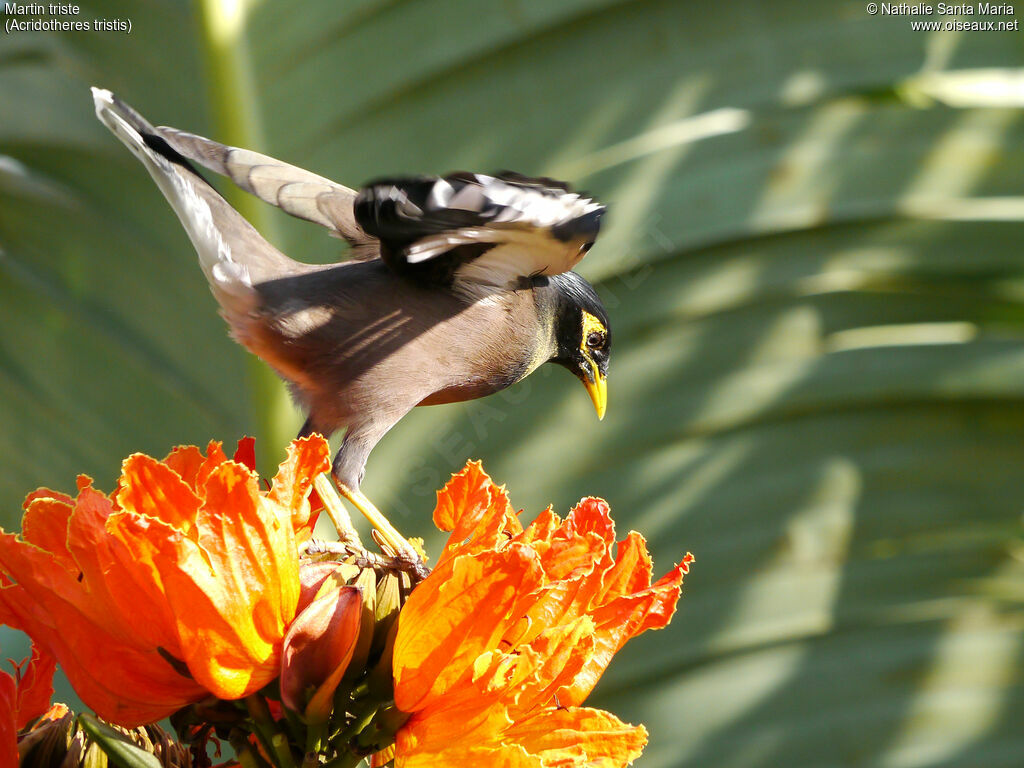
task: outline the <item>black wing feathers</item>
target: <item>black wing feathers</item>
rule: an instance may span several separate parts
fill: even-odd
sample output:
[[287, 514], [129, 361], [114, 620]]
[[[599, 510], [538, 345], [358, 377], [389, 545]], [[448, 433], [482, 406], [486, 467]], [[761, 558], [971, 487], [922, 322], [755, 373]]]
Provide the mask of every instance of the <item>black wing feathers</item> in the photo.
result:
[[554, 274], [571, 269], [596, 238], [605, 208], [591, 199], [572, 192], [568, 184], [547, 178], [532, 178], [509, 172], [490, 176], [459, 171], [440, 178], [431, 176], [384, 178], [365, 186], [354, 199], [354, 218], [367, 234], [380, 239], [382, 255], [392, 269], [433, 282], [439, 275], [451, 280], [460, 267], [500, 247], [514, 246], [516, 253], [486, 258], [497, 262], [493, 270], [483, 267], [473, 276], [460, 272], [466, 279], [494, 285], [536, 273]]

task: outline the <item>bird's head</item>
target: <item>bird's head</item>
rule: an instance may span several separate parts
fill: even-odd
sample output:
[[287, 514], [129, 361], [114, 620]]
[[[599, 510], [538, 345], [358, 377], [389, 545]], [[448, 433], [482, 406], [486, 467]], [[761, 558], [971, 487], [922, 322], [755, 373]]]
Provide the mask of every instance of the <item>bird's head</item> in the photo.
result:
[[550, 360], [568, 369], [582, 381], [592, 400], [599, 419], [603, 419], [607, 402], [607, 374], [610, 357], [611, 333], [607, 312], [593, 287], [579, 275], [571, 271], [553, 276], [549, 279], [556, 292], [555, 330], [556, 352]]

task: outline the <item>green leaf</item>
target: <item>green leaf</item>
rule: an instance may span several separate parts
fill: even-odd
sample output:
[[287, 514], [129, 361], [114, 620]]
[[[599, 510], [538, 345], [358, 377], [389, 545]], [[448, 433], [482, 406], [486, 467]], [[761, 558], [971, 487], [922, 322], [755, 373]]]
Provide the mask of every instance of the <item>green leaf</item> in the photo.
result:
[[86, 712], [78, 715], [78, 723], [87, 733], [94, 743], [102, 748], [104, 752], [118, 768], [161, 768], [161, 762], [156, 756], [142, 749], [133, 743], [125, 736]]

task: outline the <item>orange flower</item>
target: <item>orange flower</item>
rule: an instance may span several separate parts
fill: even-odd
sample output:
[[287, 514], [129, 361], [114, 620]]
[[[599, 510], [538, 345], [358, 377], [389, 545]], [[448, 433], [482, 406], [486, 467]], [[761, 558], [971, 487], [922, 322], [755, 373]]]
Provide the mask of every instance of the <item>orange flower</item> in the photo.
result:
[[48, 709], [52, 692], [52, 682], [56, 661], [52, 656], [43, 652], [33, 642], [30, 660], [16, 666], [14, 676], [0, 671], [0, 765], [18, 766], [17, 732]]
[[162, 462], [137, 453], [125, 460], [117, 491], [108, 497], [93, 489], [89, 478], [79, 477], [77, 499], [41, 488], [26, 499], [21, 537], [0, 532], [0, 619], [24, 631], [56, 657], [79, 696], [103, 718], [129, 727], [152, 722], [210, 694], [226, 699], [242, 698], [273, 679], [279, 667], [281, 642], [295, 613], [299, 592], [296, 530], [305, 530], [310, 517], [306, 496], [314, 475], [329, 467], [327, 443], [320, 437], [294, 441], [268, 493], [259, 491], [257, 476], [240, 463], [228, 460], [218, 444], [212, 441], [205, 456], [193, 446], [176, 449]]
[[625, 766], [638, 757], [646, 741], [645, 728], [624, 724], [608, 712], [580, 707], [617, 651], [631, 636], [668, 625], [693, 556], [689, 556], [652, 586], [652, 566], [643, 537], [633, 531], [617, 546], [607, 503], [597, 498], [583, 499], [563, 522], [549, 508], [524, 530], [501, 489], [473, 461], [440, 492], [433, 520], [443, 530], [453, 531], [433, 573], [415, 589], [401, 612], [394, 651], [395, 703], [412, 717], [397, 734], [396, 768], [428, 766]]

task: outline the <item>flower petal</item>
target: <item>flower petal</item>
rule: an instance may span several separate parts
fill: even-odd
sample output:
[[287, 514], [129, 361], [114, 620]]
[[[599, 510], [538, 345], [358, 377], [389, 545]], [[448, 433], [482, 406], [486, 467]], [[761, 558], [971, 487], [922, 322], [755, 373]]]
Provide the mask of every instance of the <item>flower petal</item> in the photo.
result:
[[154, 647], [142, 647], [127, 634], [115, 615], [89, 592], [89, 585], [61, 568], [53, 568], [46, 552], [19, 541], [10, 533], [0, 536], [0, 569], [18, 579], [20, 583], [0, 588], [0, 612], [4, 622], [28, 633], [38, 645], [54, 655], [81, 699], [105, 719], [122, 724], [136, 725], [155, 721], [206, 695], [205, 691], [188, 678], [182, 677]]
[[564, 704], [556, 694], [563, 687], [570, 684], [580, 675], [592, 653], [595, 644], [593, 636], [594, 626], [591, 617], [583, 616], [573, 622], [553, 627], [540, 634], [531, 644], [519, 653], [532, 657], [532, 668], [529, 675], [520, 685], [518, 696], [509, 696], [509, 713], [513, 720], [523, 719], [532, 710], [548, 706], [558, 706]]
[[57, 497], [41, 495], [38, 490], [25, 501], [25, 513], [22, 520], [22, 540], [50, 553], [54, 561], [76, 575], [78, 571], [67, 545], [67, 536], [68, 522], [73, 508], [71, 500], [61, 494]]
[[538, 756], [528, 754], [523, 748], [515, 744], [499, 744], [484, 746], [462, 746], [457, 743], [442, 753], [403, 753], [402, 747], [396, 744], [395, 768], [435, 768], [442, 765], [446, 768], [479, 768], [484, 765], [488, 768], [545, 768]]
[[21, 671], [17, 689], [17, 716], [16, 723], [19, 730], [48, 710], [53, 692], [52, 681], [56, 666], [56, 659], [33, 643], [31, 651], [31, 657], [26, 667]]
[[371, 768], [383, 768], [395, 758], [396, 750], [395, 745], [393, 744], [388, 747], [372, 755], [370, 764]]
[[206, 459], [198, 447], [189, 445], [175, 447], [162, 462], [166, 465], [180, 477], [191, 489], [195, 490], [197, 476]]
[[602, 602], [607, 602], [608, 598], [636, 592], [649, 586], [653, 567], [643, 536], [635, 532], [630, 532], [626, 539], [617, 545], [617, 555], [615, 563], [604, 576], [601, 595], [597, 598]]
[[234, 461], [241, 464], [253, 472], [256, 472], [255, 438], [247, 436], [239, 439], [235, 453], [233, 457]]
[[399, 731], [396, 738], [397, 753], [400, 757], [416, 753], [424, 753], [444, 756], [436, 764], [448, 765], [448, 752], [472, 745], [490, 744], [495, 742], [495, 735], [501, 733], [510, 726], [512, 722], [500, 700], [500, 693], [496, 691], [480, 691], [474, 686], [465, 686], [458, 689], [449, 695], [437, 698], [422, 710], [413, 715]]
[[500, 537], [508, 538], [521, 532], [522, 528], [510, 504], [505, 490], [495, 485], [491, 479], [483, 470], [479, 462], [470, 461], [462, 471], [454, 475], [441, 491], [437, 493], [438, 499], [434, 514], [434, 521], [438, 528], [452, 533], [437, 564], [456, 554], [478, 552], [493, 546]]
[[516, 545], [502, 551], [458, 556], [439, 564], [430, 577], [415, 589], [400, 613], [394, 656], [395, 677], [401, 680], [401, 687], [396, 690], [396, 704], [403, 712], [414, 712], [434, 697], [443, 693], [460, 678], [467, 675], [474, 659], [486, 650], [493, 648], [521, 614], [516, 611], [522, 604], [524, 597], [541, 586], [543, 575], [536, 554], [529, 548]]
[[299, 590], [298, 566], [292, 528], [276, 506], [261, 500], [254, 475], [237, 463], [226, 461], [213, 468], [200, 487], [205, 500], [197, 518], [198, 544], [167, 525], [121, 517], [118, 521], [120, 534], [155, 564], [174, 617], [184, 659], [196, 680], [215, 695], [228, 699], [239, 698], [259, 688], [273, 678], [278, 665], [281, 640], [297, 606]]
[[153, 581], [144, 561], [140, 562], [139, 554], [110, 535], [107, 525], [112, 515], [112, 507], [108, 498], [90, 487], [82, 488], [68, 524], [69, 549], [79, 570], [78, 578], [86, 588], [80, 608], [108, 624], [111, 630], [140, 645], [153, 647], [162, 646], [172, 656], [180, 656], [180, 650], [174, 630], [174, 621], [166, 604], [160, 582]]
[[323, 437], [318, 434], [296, 440], [289, 446], [286, 459], [281, 464], [277, 473], [272, 482], [269, 498], [291, 512], [292, 524], [299, 542], [309, 539], [317, 518], [311, 514], [311, 505], [308, 500], [314, 479], [317, 475], [330, 469], [330, 458], [329, 445]]
[[184, 480], [169, 466], [143, 454], [133, 454], [124, 461], [116, 499], [119, 508], [147, 517], [152, 517], [188, 533], [194, 525], [201, 500]]
[[592, 615], [596, 626], [594, 634], [594, 649], [588, 656], [586, 666], [573, 683], [559, 691], [560, 701], [564, 704], [577, 705], [583, 702], [595, 686], [614, 655], [628, 640], [649, 629], [660, 629], [668, 624], [674, 612], [679, 597], [683, 578], [694, 558], [688, 553], [678, 566], [649, 588], [633, 594], [620, 596], [608, 603], [593, 610]]
[[611, 714], [602, 710], [569, 707], [538, 710], [532, 715], [517, 722], [504, 733], [505, 738], [522, 746], [528, 753], [539, 756], [544, 766], [568, 766], [575, 765], [599, 768], [617, 768], [631, 764], [641, 753], [647, 741], [647, 732], [643, 726], [633, 726], [623, 723]]
[[[211, 442], [205, 456], [192, 446], [174, 449], [164, 463], [138, 454], [126, 460], [114, 502], [93, 489], [89, 478], [79, 477], [76, 500], [42, 488], [26, 500], [25, 539], [0, 532], [0, 620], [28, 632], [39, 645], [53, 653], [83, 701], [108, 721], [131, 726], [152, 722], [212, 693], [225, 699], [243, 696], [270, 681], [279, 671], [281, 643], [295, 613], [300, 590], [296, 541], [291, 518], [294, 511], [259, 491], [256, 476], [239, 463], [227, 460], [219, 443]], [[311, 462], [294, 461], [291, 501], [310, 483]], [[304, 451], [293, 448], [292, 459]]]
[[198, 489], [202, 489], [208, 479], [215, 469], [228, 460], [226, 455], [223, 450], [221, 442], [217, 441], [210, 441], [207, 447], [206, 456], [196, 473], [195, 486]]
[[617, 546], [614, 525], [606, 501], [585, 497], [563, 521], [548, 508], [523, 530], [505, 494], [472, 462], [439, 493], [434, 522], [452, 532], [437, 569], [416, 587], [399, 617], [399, 635], [394, 654], [395, 705], [411, 715], [396, 737], [396, 767], [413, 768], [438, 765], [455, 766], [613, 767], [629, 765], [641, 752], [647, 738], [644, 728], [626, 725], [608, 713], [578, 707], [624, 642], [643, 631], [664, 626], [673, 613], [691, 556], [653, 586], [651, 560], [642, 536], [633, 532]]
[[17, 741], [17, 732], [19, 728], [16, 724], [17, 710], [17, 694], [15, 681], [12, 676], [0, 671], [0, 765], [11, 766], [19, 766], [19, 760]]
[[41, 498], [52, 499], [70, 506], [74, 504], [74, 499], [66, 494], [43, 487], [28, 494], [23, 504], [23, 508], [27, 509], [32, 501]]

